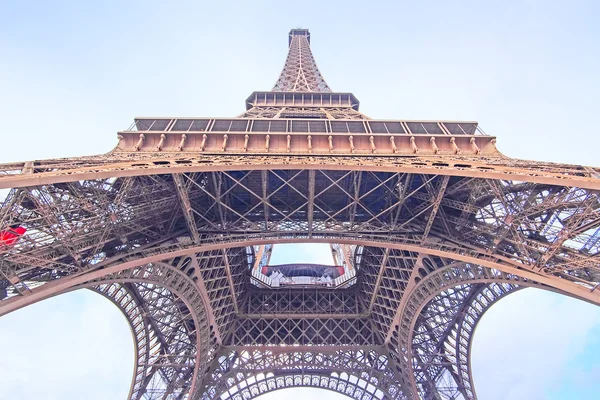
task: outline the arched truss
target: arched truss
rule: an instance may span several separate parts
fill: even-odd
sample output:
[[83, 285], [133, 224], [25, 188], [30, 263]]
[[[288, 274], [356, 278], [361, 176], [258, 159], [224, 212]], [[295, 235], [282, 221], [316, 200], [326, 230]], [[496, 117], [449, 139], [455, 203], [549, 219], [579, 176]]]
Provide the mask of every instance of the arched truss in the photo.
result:
[[[277, 388], [301, 386], [325, 387], [357, 399], [412, 398], [438, 399], [475, 398], [468, 358], [474, 327], [485, 310], [498, 299], [522, 286], [543, 287], [600, 305], [600, 170], [596, 168], [510, 159], [497, 151], [494, 138], [480, 133], [476, 123], [461, 123], [402, 121], [371, 121], [358, 111], [358, 102], [352, 94], [331, 93], [312, 56], [308, 29], [290, 30], [288, 58], [272, 93], [255, 92], [246, 102], [247, 111], [237, 119], [137, 119], [132, 129], [119, 133], [119, 144], [111, 153], [96, 156], [0, 165], [0, 189], [13, 188], [0, 208], [0, 315], [60, 293], [87, 286], [110, 298], [128, 317], [135, 337], [137, 361], [130, 399], [246, 399]], [[353, 245], [357, 282], [351, 288], [282, 290], [262, 294], [248, 283], [256, 244], [319, 242]], [[27, 230], [16, 239], [11, 229]]]
[[16, 246], [1, 248], [0, 271], [9, 296], [27, 292], [32, 287], [60, 277], [112, 262], [114, 258], [156, 249], [160, 251], [159, 243], [170, 243], [170, 247], [186, 245], [183, 238], [196, 245], [224, 241], [248, 241], [258, 238], [311, 238], [344, 237], [354, 244], [370, 237], [378, 241], [410, 239], [411, 244], [443, 247], [457, 253], [477, 253], [485, 259], [588, 286], [590, 291], [600, 279], [594, 256], [600, 251], [600, 204], [597, 191], [555, 185], [407, 173], [329, 170], [247, 170], [141, 176], [119, 179], [97, 180], [36, 186], [13, 190], [3, 205], [0, 217], [4, 226], [19, 222], [29, 229]]
[[73, 287], [69, 290], [88, 288], [110, 299], [123, 313], [129, 322], [133, 335], [136, 355], [132, 383], [129, 396], [129, 400], [172, 399], [182, 399], [202, 388], [202, 380], [217, 349], [214, 329], [208, 320], [205, 305], [195, 283], [194, 272], [189, 263], [179, 261], [179, 264], [174, 266], [163, 263], [155, 263], [106, 275]]
[[450, 176], [479, 179], [502, 180], [545, 185], [577, 187], [583, 189], [598, 190], [600, 186], [600, 169], [566, 164], [535, 162], [504, 157], [482, 157], [476, 158], [446, 155], [442, 157], [416, 155], [409, 157], [361, 156], [333, 157], [320, 154], [312, 155], [310, 163], [306, 161], [306, 155], [291, 155], [283, 156], [275, 154], [264, 157], [248, 157], [241, 155], [203, 154], [184, 152], [174, 155], [166, 155], [162, 153], [138, 153], [133, 161], [129, 153], [122, 154], [116, 153], [62, 160], [36, 161], [33, 173], [28, 175], [26, 171], [30, 167], [25, 163], [14, 163], [0, 164], [0, 189], [22, 187], [30, 185], [46, 185], [90, 180], [105, 181], [115, 177], [137, 177], [145, 175], [192, 174], [207, 172], [239, 171], [245, 168], [258, 171], [295, 170], [300, 165], [307, 170], [331, 170], [418, 174]]
[[[271, 347], [306, 346], [286, 354], [317, 357], [313, 347], [324, 346], [319, 356], [376, 350], [387, 360], [397, 391], [392, 395], [387, 386], [374, 386], [388, 397], [463, 398], [475, 398], [468, 362], [468, 348], [476, 321], [493, 301], [518, 286], [539, 286], [600, 304], [600, 277], [598, 265], [600, 210], [597, 191], [558, 185], [560, 181], [594, 186], [598, 182], [578, 171], [558, 168], [543, 178], [544, 172], [519, 170], [517, 161], [507, 168], [490, 165], [490, 177], [516, 175], [528, 182], [492, 180], [473, 173], [474, 166], [437, 166], [426, 164], [400, 173], [388, 160], [374, 158], [349, 167], [329, 159], [331, 170], [308, 169], [191, 171], [152, 175], [152, 168], [166, 170], [166, 164], [149, 165], [143, 176], [47, 184], [12, 190], [0, 213], [3, 226], [19, 222], [29, 229], [17, 244], [0, 248], [0, 315], [73, 288], [95, 286], [114, 300], [129, 316], [138, 344], [138, 360], [131, 398], [184, 397], [190, 389], [196, 397], [210, 387], [245, 392], [253, 396], [265, 388], [304, 385], [335, 387], [354, 396], [378, 397], [377, 391], [365, 394], [351, 376], [369, 382], [379, 371], [334, 376], [315, 369], [307, 376], [288, 369], [254, 370], [241, 377], [223, 369], [222, 375], [234, 379], [228, 384], [210, 381], [229, 352], [267, 352]], [[247, 286], [254, 244], [321, 242], [354, 245], [361, 250], [356, 286], [333, 295], [316, 292], [305, 298], [292, 291], [277, 294], [278, 308], [272, 308], [273, 295], [262, 296]], [[203, 334], [196, 334], [196, 371], [190, 379], [191, 364], [183, 359], [151, 358], [147, 344], [185, 333], [161, 322], [165, 318], [184, 321], [182, 330], [192, 322]], [[160, 342], [163, 353], [191, 354], [194, 337], [190, 332], [186, 343]], [[65, 169], [32, 178], [37, 182], [65, 177]], [[441, 173], [429, 176], [416, 171], [427, 172], [438, 168]], [[325, 300], [325, 306], [307, 307]]]
[[522, 287], [507, 283], [497, 283], [475, 283], [444, 290], [429, 302], [421, 313], [413, 334], [413, 372], [421, 397], [433, 399], [437, 393], [441, 398], [458, 399], [476, 399], [471, 367], [471, 349], [475, 328], [484, 313], [498, 300]]
[[246, 350], [239, 348], [226, 349], [219, 358], [204, 392], [203, 400], [214, 399], [249, 399], [274, 390], [296, 387], [311, 387], [329, 389], [356, 399], [391, 399], [404, 398], [393, 370], [389, 368], [389, 358], [379, 349], [351, 350], [339, 350], [315, 349], [302, 351], [284, 350], [274, 348], [254, 349]]
[[555, 289], [515, 275], [471, 264], [457, 263], [448, 267], [423, 273], [415, 279], [416, 284], [405, 296], [403, 304], [398, 311], [399, 324], [394, 327], [389, 343], [390, 355], [398, 364], [398, 371], [404, 375], [403, 380], [409, 384], [408, 390], [411, 396], [426, 399], [477, 399], [470, 367], [470, 353], [475, 327], [485, 312], [496, 302], [508, 294], [525, 287], [534, 287], [566, 294]]
[[[475, 398], [472, 380], [467, 362], [474, 324], [495, 298], [507, 293], [519, 286], [535, 286], [548, 289], [552, 288], [516, 275], [472, 264], [458, 263], [430, 255], [420, 260], [425, 268], [412, 267], [410, 276], [395, 274], [395, 268], [402, 268], [402, 264], [387, 265], [393, 275], [405, 284], [396, 313], [398, 322], [388, 343], [388, 349], [380, 354], [388, 358], [394, 370], [397, 392], [392, 398], [399, 398], [403, 389], [410, 399], [412, 393], [418, 393], [423, 398]], [[106, 268], [95, 280], [85, 280], [85, 275], [68, 288], [96, 286], [126, 307], [132, 326], [137, 326], [139, 309], [133, 306], [131, 293], [121, 289], [128, 283], [136, 282], [137, 290], [147, 294], [155, 294], [158, 290], [148, 290], [141, 282], [161, 282], [170, 279], [169, 287], [178, 289], [159, 290], [163, 297], [169, 297], [169, 290], [186, 298], [191, 295], [194, 303], [209, 303], [197, 289], [204, 281], [227, 282], [226, 274], [220, 264], [210, 261], [229, 253], [214, 249], [194, 254], [189, 258], [178, 256], [170, 259], [170, 264], [179, 265], [176, 269], [147, 258]], [[275, 374], [276, 370], [256, 373], [252, 379], [249, 374], [235, 384], [226, 390], [231, 394], [246, 390], [253, 396], [267, 389], [307, 385], [332, 388], [347, 394], [371, 399], [375, 392], [365, 395], [365, 388], [354, 382], [352, 376], [363, 378], [368, 375], [321, 376], [290, 373], [285, 369], [277, 373], [287, 375], [286, 380]], [[132, 391], [132, 398], [149, 398], [168, 392], [183, 394], [189, 387], [188, 372], [192, 367], [185, 363], [167, 366], [171, 369], [170, 377], [178, 377], [175, 385], [164, 387], [165, 379], [161, 373], [166, 368], [158, 366], [144, 370], [142, 362], [137, 365], [136, 376]], [[204, 337], [210, 345], [206, 360], [212, 359], [217, 348], [215, 336], [229, 332], [247, 319], [234, 318], [228, 329], [214, 323], [219, 329], [211, 330], [208, 320], [215, 321], [215, 316], [200, 309], [197, 314], [206, 322]], [[352, 336], [357, 342], [332, 342], [332, 346], [376, 346], [381, 343], [374, 336], [367, 341], [362, 336]], [[410, 253], [394, 251], [392, 242], [378, 249], [389, 252], [388, 258], [410, 259]], [[447, 353], [452, 343], [460, 342], [454, 354], [428, 354], [429, 346], [435, 338], [437, 347]], [[269, 342], [245, 342], [234, 334], [228, 343], [249, 346], [273, 345], [272, 336]], [[428, 337], [420, 328], [439, 329], [443, 327], [446, 336]], [[198, 372], [202, 377], [214, 368], [215, 362], [210, 366], [205, 362]], [[432, 316], [432, 309], [445, 316], [441, 321]], [[287, 315], [287, 321], [297, 321], [301, 316]], [[231, 306], [223, 303], [224, 299], [215, 298], [227, 311]], [[293, 337], [287, 345], [299, 344], [299, 337]], [[147, 297], [142, 301], [152, 308], [152, 297]], [[319, 318], [311, 319], [302, 314], [301, 319], [319, 323]], [[412, 343], [410, 352], [402, 352], [406, 343]], [[362, 257], [378, 248], [368, 246]], [[138, 347], [138, 353], [145, 342], [136, 333], [136, 339], [143, 345]], [[103, 282], [121, 282], [120, 286], [108, 285]], [[37, 290], [49, 289], [49, 293], [55, 292], [50, 285]], [[150, 385], [153, 390], [143, 391], [139, 389]], [[217, 285], [212, 290], [221, 291], [225, 287]], [[203, 265], [203, 275], [195, 269]], [[444, 312], [439, 312], [439, 304], [444, 304]], [[231, 321], [231, 313], [221, 320]], [[301, 330], [303, 337], [309, 337], [306, 330]], [[266, 338], [264, 325], [260, 337]], [[290, 338], [291, 328], [283, 335]], [[380, 281], [379, 286], [384, 289], [387, 285]], [[376, 306], [371, 317], [376, 318]], [[452, 308], [460, 305], [462, 311]], [[161, 387], [152, 388], [155, 382]], [[410, 337], [403, 332], [413, 332]], [[423, 247], [422, 252], [432, 251]], [[374, 383], [370, 378], [363, 381]], [[376, 386], [378, 391], [387, 392]], [[182, 269], [193, 277], [188, 277]], [[440, 397], [430, 397], [434, 393]], [[192, 282], [194, 287], [186, 286]], [[433, 325], [426, 321], [435, 321]], [[354, 329], [346, 325], [345, 329]]]

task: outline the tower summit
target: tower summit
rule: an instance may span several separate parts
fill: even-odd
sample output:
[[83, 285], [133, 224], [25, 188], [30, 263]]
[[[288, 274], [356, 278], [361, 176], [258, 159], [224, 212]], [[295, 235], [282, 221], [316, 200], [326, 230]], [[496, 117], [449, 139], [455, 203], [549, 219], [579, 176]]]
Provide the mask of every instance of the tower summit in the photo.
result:
[[[485, 134], [474, 121], [373, 120], [361, 113], [354, 94], [332, 92], [317, 67], [310, 49], [310, 32], [295, 28], [289, 34], [289, 51], [283, 70], [272, 91], [251, 93], [242, 114], [233, 118], [191, 117], [137, 117], [128, 129], [118, 132], [118, 145], [106, 155], [0, 164], [0, 188], [11, 189], [0, 209], [0, 316], [64, 292], [86, 287], [110, 299], [129, 320], [135, 342], [136, 362], [129, 399], [249, 399], [280, 388], [305, 386], [329, 389], [359, 399], [476, 399], [470, 364], [471, 343], [478, 320], [496, 301], [522, 287], [536, 287], [600, 304], [600, 200], [600, 169], [589, 167], [509, 159], [496, 149], [496, 138]], [[332, 253], [332, 265], [270, 263], [271, 248], [280, 243], [329, 243]]]
[[[289, 34], [289, 49], [283, 69], [278, 80], [271, 92], [254, 92], [247, 100], [247, 112], [241, 116], [248, 117], [293, 118], [309, 118], [332, 119], [337, 118], [366, 119], [368, 118], [358, 112], [359, 101], [350, 93], [333, 93], [329, 87], [318, 69], [310, 48], [310, 32], [306, 29], [292, 29]], [[303, 96], [299, 93], [308, 93]], [[334, 113], [328, 113], [325, 109]]]
[[273, 90], [273, 91], [290, 92], [331, 92], [331, 91], [318, 69], [310, 48], [310, 32], [306, 29], [292, 29], [289, 34], [289, 52], [282, 72]]

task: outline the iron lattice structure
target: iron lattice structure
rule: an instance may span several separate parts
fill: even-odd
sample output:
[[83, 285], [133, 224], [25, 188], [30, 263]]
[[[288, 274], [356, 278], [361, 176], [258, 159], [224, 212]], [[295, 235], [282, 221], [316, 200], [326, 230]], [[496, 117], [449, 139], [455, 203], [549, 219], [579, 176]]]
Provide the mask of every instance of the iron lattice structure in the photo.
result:
[[[360, 113], [358, 100], [352, 94], [331, 92], [311, 56], [309, 30], [295, 29], [289, 34], [289, 55], [273, 91], [253, 93], [246, 101], [246, 112], [235, 118], [137, 118], [129, 129], [119, 132], [117, 148], [105, 155], [0, 165], [0, 188], [11, 188], [1, 208], [0, 315], [52, 296], [81, 288], [92, 289], [114, 302], [130, 321], [136, 345], [136, 364], [129, 399], [248, 399], [278, 388], [309, 386], [330, 389], [357, 399], [476, 399], [469, 358], [474, 329], [484, 312], [502, 297], [522, 287], [538, 287], [599, 304], [600, 170], [588, 167], [508, 159], [496, 149], [494, 137], [483, 133], [476, 122], [373, 120]], [[341, 275], [326, 284], [277, 285], [275, 277], [264, 275], [273, 244], [319, 242], [330, 243]]]

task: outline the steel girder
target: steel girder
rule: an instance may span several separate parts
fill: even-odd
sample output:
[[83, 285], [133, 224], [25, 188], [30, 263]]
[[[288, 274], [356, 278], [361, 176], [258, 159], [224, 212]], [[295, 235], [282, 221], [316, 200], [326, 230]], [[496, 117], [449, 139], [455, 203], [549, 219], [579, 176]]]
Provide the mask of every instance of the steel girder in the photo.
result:
[[[46, 281], [86, 270], [107, 262], [113, 257], [173, 240], [181, 245], [224, 240], [222, 233], [226, 231], [233, 241], [235, 235], [263, 235], [284, 238], [343, 236], [356, 238], [375, 236], [406, 238], [426, 246], [450, 246], [456, 250], [477, 251], [531, 272], [557, 276], [592, 288], [599, 278], [595, 259], [599, 243], [593, 243], [600, 220], [600, 204], [596, 191], [572, 187], [487, 179], [455, 177], [447, 180], [442, 196], [435, 193], [446, 176], [362, 171], [316, 171], [312, 185], [308, 170], [267, 170], [267, 196], [263, 195], [263, 173], [251, 170], [183, 174], [183, 179], [191, 184], [180, 190], [172, 175], [155, 175], [39, 186], [12, 190], [2, 209], [2, 222], [5, 226], [19, 222], [29, 230], [15, 246], [3, 246], [2, 270], [9, 282], [8, 295], [18, 294], [22, 280], [38, 285]], [[397, 270], [411, 270], [405, 259], [414, 255], [393, 255], [387, 257], [389, 263], [398, 263]], [[222, 270], [233, 296], [238, 290], [232, 290], [236, 272], [230, 266]], [[185, 190], [191, 206], [187, 213], [181, 209], [178, 192]], [[381, 268], [370, 285], [379, 290], [386, 281]], [[190, 232], [190, 214], [198, 231]], [[230, 264], [223, 255], [217, 255], [221, 264]], [[242, 249], [237, 257], [248, 257]]]
[[388, 346], [391, 358], [396, 361], [399, 368], [398, 372], [404, 375], [404, 381], [409, 383], [410, 387], [406, 389], [409, 397], [427, 399], [476, 399], [470, 367], [470, 351], [475, 327], [482, 316], [496, 301], [522, 287], [535, 287], [547, 290], [555, 289], [517, 275], [509, 274], [496, 270], [466, 263], [455, 263], [446, 267], [438, 268], [425, 267], [415, 270], [411, 287], [403, 298], [402, 304], [397, 312], [393, 327], [390, 331]]
[[[369, 119], [368, 117], [358, 111], [351, 108], [333, 107], [324, 108], [322, 107], [306, 107], [302, 110], [305, 114], [318, 115], [330, 119], [353, 120], [364, 120]], [[238, 118], [271, 119], [280, 118], [282, 111], [286, 111], [286, 108], [279, 107], [259, 106], [254, 106], [238, 116]]]
[[218, 340], [204, 300], [195, 282], [194, 270], [189, 262], [168, 259], [169, 263], [153, 263], [108, 274], [73, 285], [69, 290], [89, 288], [110, 299], [123, 313], [131, 326], [136, 354], [133, 378], [129, 396], [130, 400], [173, 399], [181, 399], [199, 395], [207, 371], [218, 350]]
[[155, 284], [135, 282], [137, 283], [115, 283], [103, 284], [93, 289], [113, 301], [127, 317], [135, 339], [136, 359], [134, 376], [130, 393], [130, 399], [146, 399], [161, 398], [166, 392], [170, 392], [174, 398], [185, 396], [191, 388], [191, 382], [194, 377], [197, 350], [195, 340], [196, 328], [187, 308], [183, 303], [166, 288]]
[[[272, 346], [325, 346], [332, 349], [386, 348], [396, 376], [395, 382], [407, 396], [427, 398], [476, 398], [467, 360], [474, 324], [496, 297], [519, 286], [536, 285], [596, 302], [598, 275], [593, 254], [578, 253], [596, 234], [597, 193], [565, 186], [456, 177], [361, 171], [316, 171], [312, 179], [306, 170], [266, 171], [244, 171], [181, 174], [180, 185], [172, 175], [155, 175], [39, 186], [12, 190], [2, 211], [6, 225], [18, 221], [30, 230], [15, 247], [3, 248], [2, 264], [7, 297], [0, 305], [3, 313], [43, 297], [88, 284], [89, 278], [114, 268], [121, 274], [156, 265], [167, 258], [174, 271], [188, 269], [207, 308], [202, 313], [213, 336], [213, 353], [226, 346], [266, 351]], [[249, 285], [249, 272], [254, 263], [252, 245], [300, 241], [315, 241], [354, 244], [361, 248], [356, 286], [342, 291], [308, 290], [264, 291]], [[160, 373], [161, 367], [145, 370], [138, 365], [134, 384], [146, 389], [132, 392], [132, 398], [141, 393], [178, 398], [190, 385], [183, 372]], [[337, 378], [289, 373], [285, 379], [267, 375], [251, 384], [254, 395], [269, 388], [306, 384], [339, 388], [360, 387]], [[150, 290], [134, 277], [127, 285], [98, 286], [113, 292], [117, 304], [132, 302], [134, 288], [140, 305], [127, 312], [134, 327], [137, 307], [151, 307], [156, 290]], [[136, 335], [139, 350], [153, 333]], [[312, 238], [307, 220], [308, 203], [312, 203]], [[457, 281], [451, 271], [457, 271], [471, 279], [467, 282]], [[197, 229], [197, 239], [190, 231], [190, 214]], [[84, 231], [64, 237], [61, 232], [77, 232], [80, 226]], [[145, 323], [145, 333], [158, 330]], [[160, 381], [162, 390], [148, 389]], [[588, 296], [574, 289], [587, 287]], [[266, 181], [268, 195], [261, 189]], [[479, 273], [468, 272], [477, 266]], [[401, 348], [412, 349], [405, 355]]]
[[511, 283], [473, 283], [444, 290], [428, 303], [421, 312], [415, 325], [412, 342], [413, 370], [420, 397], [426, 398], [458, 399], [456, 398], [475, 399], [475, 393], [469, 358], [475, 327], [484, 313], [497, 301], [521, 287]]
[[465, 156], [445, 154], [440, 156], [424, 155], [415, 155], [407, 157], [363, 154], [346, 154], [339, 156], [296, 154], [283, 155], [266, 153], [257, 155], [214, 153], [201, 154], [185, 152], [170, 154], [159, 152], [132, 153], [126, 152], [113, 152], [105, 155], [53, 160], [0, 164], [0, 189], [94, 180], [110, 183], [115, 177], [185, 173], [240, 170], [246, 168], [256, 170], [278, 170], [295, 169], [300, 164], [304, 169], [384, 172], [435, 175], [447, 175], [459, 177], [505, 180], [575, 187], [583, 189], [600, 190], [600, 168], [513, 159], [502, 156]]
[[[494, 302], [520, 287], [535, 286], [600, 304], [600, 201], [600, 170], [596, 168], [510, 159], [496, 151], [495, 138], [462, 129], [460, 123], [370, 120], [358, 111], [358, 100], [350, 93], [332, 93], [318, 70], [310, 50], [308, 29], [290, 31], [290, 52], [273, 92], [253, 94], [247, 102], [247, 111], [238, 119], [137, 119], [138, 131], [121, 132], [120, 141], [132, 143], [105, 155], [0, 165], [0, 188], [11, 188], [0, 209], [0, 228], [4, 238], [15, 225], [27, 230], [18, 238], [0, 242], [0, 316], [62, 292], [90, 287], [114, 301], [131, 323], [137, 357], [130, 399], [173, 399], [250, 398], [278, 388], [304, 386], [328, 388], [358, 399], [476, 399], [468, 357], [476, 323]], [[256, 246], [303, 242], [335, 243], [354, 249], [355, 285], [343, 289], [315, 288], [268, 290], [250, 284]], [[293, 150], [291, 134], [303, 143]], [[272, 149], [269, 140], [280, 141]]]
[[247, 298], [242, 301], [243, 307], [239, 313], [247, 318], [276, 318], [286, 315], [290, 317], [305, 317], [316, 316], [334, 318], [367, 316], [367, 311], [363, 303], [361, 303], [362, 297], [358, 291], [353, 289], [329, 290], [324, 290], [317, 288], [304, 288], [300, 289], [284, 288], [277, 290], [261, 289], [257, 288], [246, 293]]
[[284, 388], [306, 386], [332, 390], [356, 399], [381, 399], [404, 398], [400, 387], [393, 372], [390, 368], [390, 361], [381, 348], [354, 350], [315, 349], [300, 351], [292, 349], [287, 351], [278, 349], [260, 349], [226, 348], [217, 360], [204, 394], [203, 399], [211, 399], [217, 397], [224, 399], [249, 399], [273, 390]]

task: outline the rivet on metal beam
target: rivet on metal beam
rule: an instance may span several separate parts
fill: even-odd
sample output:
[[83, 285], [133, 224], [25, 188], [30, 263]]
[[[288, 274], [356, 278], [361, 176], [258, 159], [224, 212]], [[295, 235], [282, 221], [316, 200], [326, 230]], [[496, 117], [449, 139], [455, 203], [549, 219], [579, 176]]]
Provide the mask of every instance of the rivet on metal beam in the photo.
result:
[[353, 136], [349, 136], [349, 141], [350, 145], [351, 153], [355, 153], [355, 147], [353, 141]]
[[312, 153], [312, 136], [310, 135], [309, 134], [307, 138], [308, 142], [308, 152], [311, 153]]
[[270, 135], [266, 135], [265, 138], [265, 149], [268, 153], [269, 149]]
[[165, 134], [161, 134], [159, 143], [158, 144], [156, 148], [157, 151], [161, 151], [162, 149], [162, 147], [166, 138], [166, 136]]
[[290, 152], [291, 150], [291, 137], [288, 133], [287, 138], [287, 147], [286, 145], [287, 152]]
[[439, 153], [439, 149], [435, 141], [435, 137], [432, 137], [430, 138], [431, 148], [435, 155]]
[[496, 142], [497, 141], [495, 138], [490, 141], [490, 142], [493, 146], [496, 151], [497, 151]]
[[204, 151], [206, 143], [207, 137], [206, 133], [205, 135], [204, 133], [202, 137], [203, 138], [201, 143], [200, 150], [200, 151]]
[[329, 152], [332, 153], [333, 151], [333, 139], [331, 135], [329, 137], [328, 135], [329, 148]]
[[32, 161], [28, 161], [27, 163], [26, 161], [22, 170], [22, 174], [32, 174], [34, 171], [34, 162]]
[[461, 152], [460, 148], [456, 145], [455, 140], [455, 138], [450, 138], [450, 142], [453, 150], [455, 154], [460, 154]]
[[413, 137], [410, 138], [411, 148], [414, 154], [417, 154], [419, 152], [419, 148], [416, 146], [415, 142], [415, 138]]
[[145, 136], [143, 133], [139, 135], [139, 139], [137, 143], [134, 147], [134, 151], [139, 151], [142, 144], [145, 138]]
[[476, 154], [480, 154], [480, 148], [477, 146], [475, 138], [471, 138], [470, 141], [472, 148], [475, 153]]
[[245, 133], [244, 140], [243, 150], [246, 152], [247, 150], [249, 138], [249, 136], [250, 135], [246, 134]]
[[180, 143], [178, 147], [178, 151], [182, 151], [184, 146], [185, 141], [187, 137], [187, 135], [186, 134], [182, 134]]
[[222, 151], [226, 151], [226, 147], [228, 138], [228, 135], [226, 134], [223, 136]]

